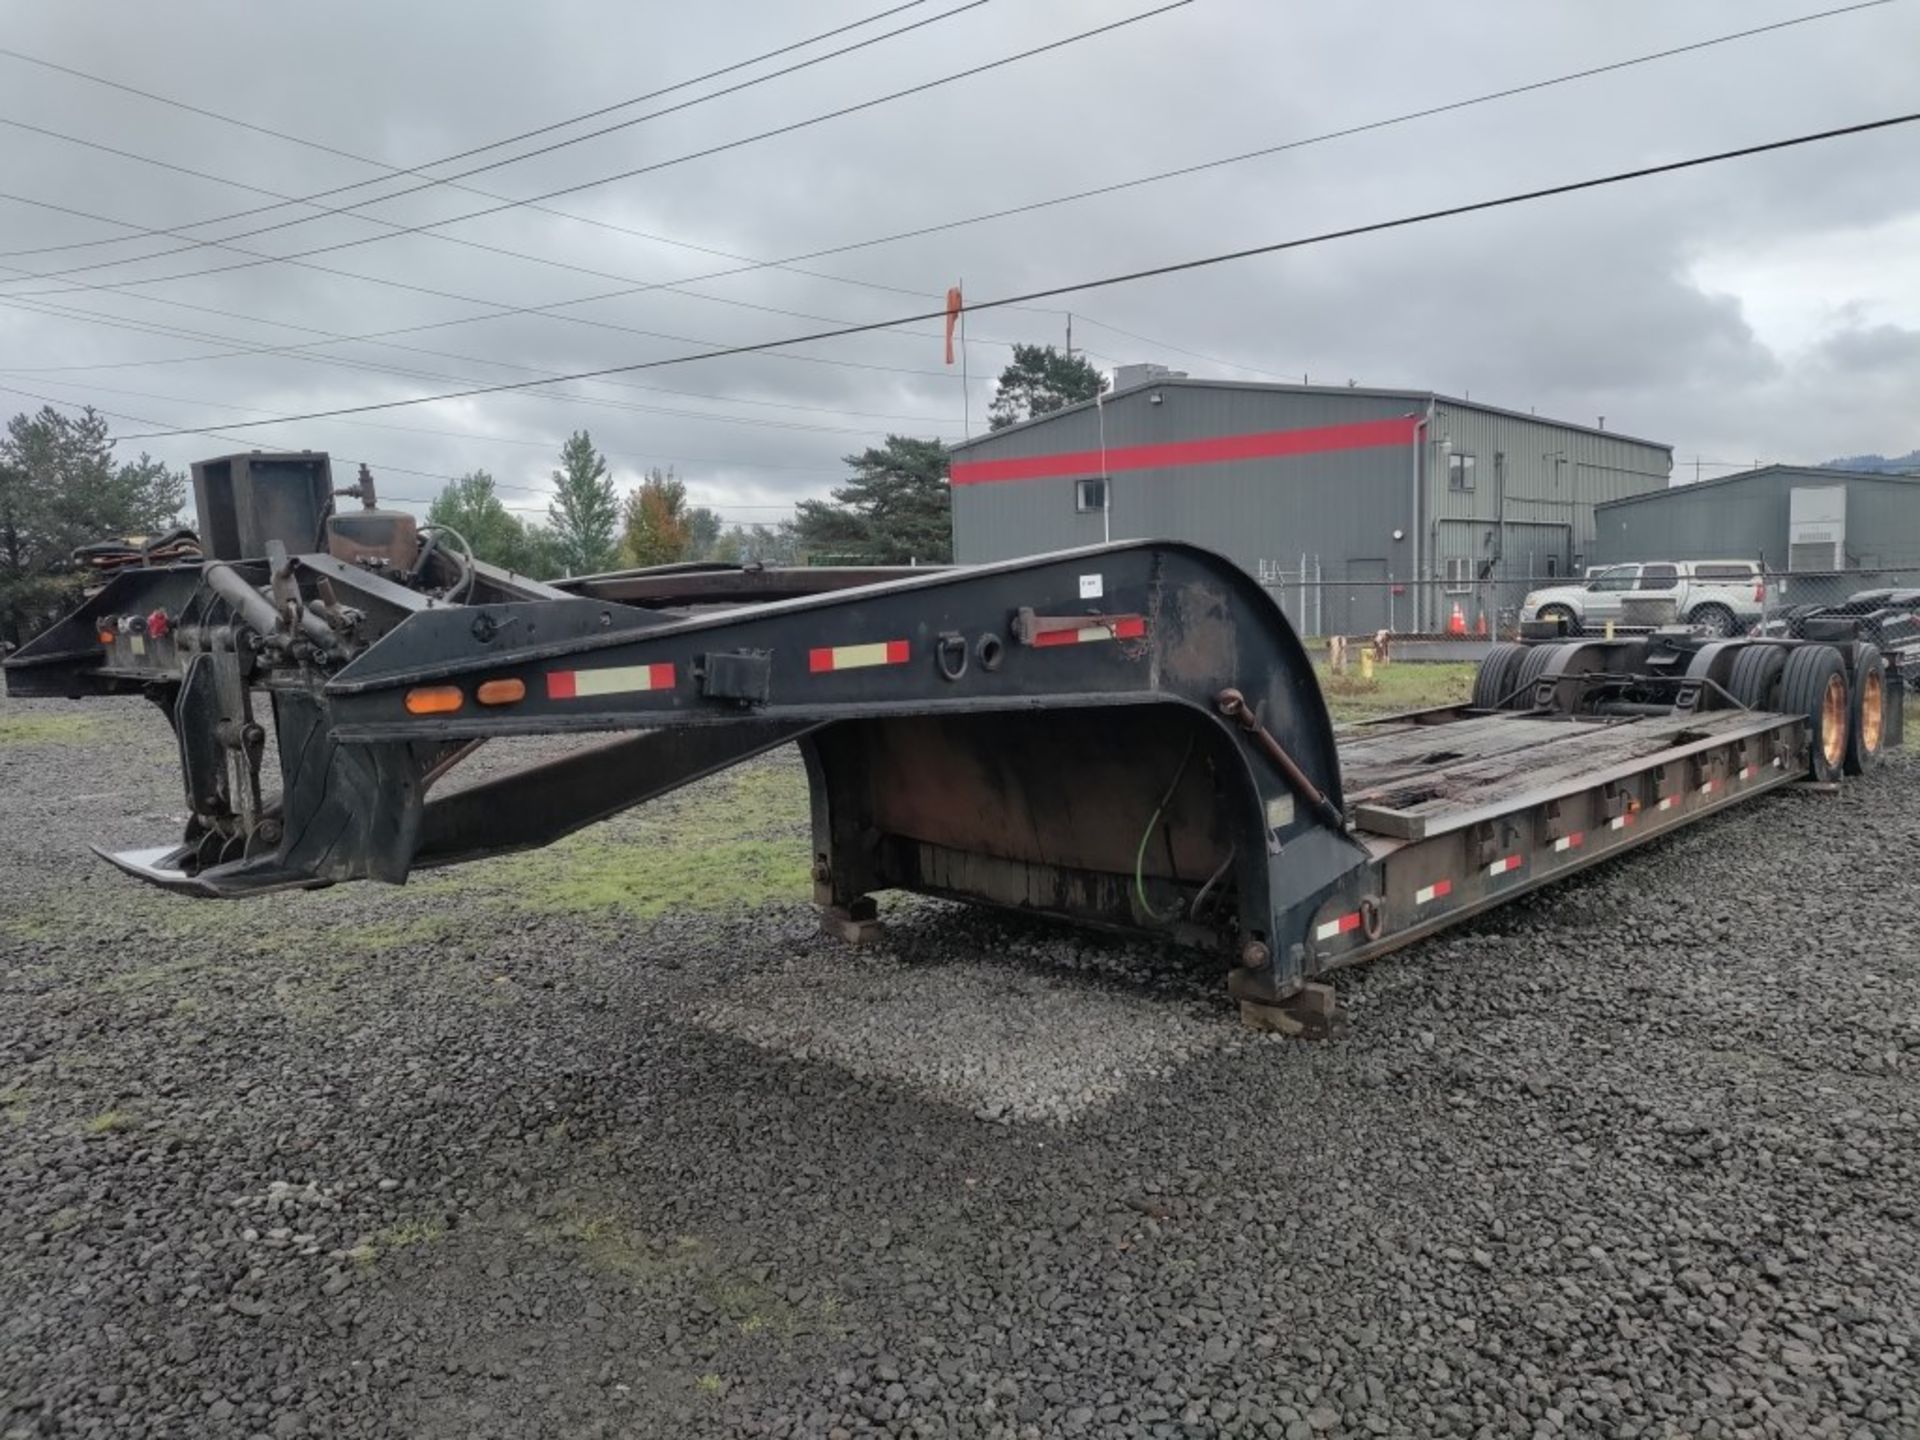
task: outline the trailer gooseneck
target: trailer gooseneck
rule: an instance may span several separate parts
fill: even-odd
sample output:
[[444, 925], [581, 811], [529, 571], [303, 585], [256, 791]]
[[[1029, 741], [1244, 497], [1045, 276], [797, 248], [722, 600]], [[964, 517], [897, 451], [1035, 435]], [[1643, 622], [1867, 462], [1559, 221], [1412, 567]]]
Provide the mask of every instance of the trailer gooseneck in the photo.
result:
[[[1472, 705], [1411, 714], [1336, 736], [1302, 644], [1266, 592], [1225, 560], [1181, 543], [1129, 542], [985, 567], [915, 572], [801, 571], [682, 567], [544, 585], [473, 561], [450, 532], [418, 536], [409, 517], [331, 510], [325, 456], [238, 456], [195, 467], [208, 558], [199, 563], [126, 570], [5, 663], [13, 696], [148, 695], [168, 714], [177, 735], [190, 819], [177, 845], [108, 856], [124, 871], [177, 892], [226, 898], [366, 878], [400, 883], [413, 870], [539, 845], [771, 748], [797, 741], [810, 778], [814, 894], [836, 930], [857, 936], [872, 924], [874, 892], [897, 887], [1158, 936], [1220, 955], [1248, 1020], [1293, 1029], [1326, 1009], [1318, 975], [1383, 953], [1574, 870], [1780, 785], [1863, 770], [1899, 739], [1902, 678], [1872, 646], [1838, 634], [1800, 640], [1711, 640], [1685, 633], [1499, 646], [1481, 669]], [[477, 746], [494, 738], [592, 731], [612, 740], [442, 796], [436, 783]], [[271, 708], [281, 785], [265, 793], [256, 694]]]

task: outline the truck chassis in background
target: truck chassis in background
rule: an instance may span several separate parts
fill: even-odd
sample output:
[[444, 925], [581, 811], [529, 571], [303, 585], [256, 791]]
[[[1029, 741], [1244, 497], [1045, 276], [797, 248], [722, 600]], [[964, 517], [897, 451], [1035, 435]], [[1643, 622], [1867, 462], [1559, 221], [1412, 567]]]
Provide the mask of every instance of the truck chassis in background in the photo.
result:
[[[1613, 640], [1546, 638], [1498, 647], [1480, 669], [1472, 704], [1386, 719], [1336, 736], [1304, 648], [1266, 591], [1224, 559], [1181, 543], [1136, 541], [970, 569], [865, 572], [676, 566], [545, 585], [474, 561], [458, 538], [373, 509], [371, 478], [353, 491], [369, 509], [338, 513], [324, 455], [234, 456], [195, 468], [207, 559], [118, 572], [78, 609], [5, 662], [13, 696], [147, 695], [177, 733], [189, 820], [176, 845], [108, 856], [125, 872], [179, 893], [227, 898], [362, 879], [403, 882], [411, 871], [539, 845], [787, 742], [799, 745], [810, 781], [814, 893], [834, 930], [857, 938], [873, 925], [875, 892], [901, 888], [1158, 937], [1218, 956], [1248, 1021], [1293, 1030], [1325, 1016], [1329, 993], [1316, 980], [1780, 785], [1861, 772], [1900, 739], [1902, 673], [1857, 637], [1713, 639], [1678, 630]], [[485, 741], [599, 731], [611, 740], [447, 794], [433, 793], [444, 775]], [[271, 709], [280, 780], [276, 795], [261, 784], [268, 737], [255, 698]]]

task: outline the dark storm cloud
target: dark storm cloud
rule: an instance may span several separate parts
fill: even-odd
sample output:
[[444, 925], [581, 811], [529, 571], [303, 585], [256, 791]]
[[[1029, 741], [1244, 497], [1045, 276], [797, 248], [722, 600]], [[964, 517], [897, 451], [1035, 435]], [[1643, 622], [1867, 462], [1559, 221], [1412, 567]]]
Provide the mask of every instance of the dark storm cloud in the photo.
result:
[[[0, 305], [0, 363], [2, 384], [162, 422], [123, 430], [238, 421], [651, 359], [927, 308], [960, 275], [973, 299], [1336, 227], [1908, 109], [1920, 18], [1902, 4], [1164, 184], [802, 264], [827, 279], [776, 269], [688, 282], [753, 258], [791, 256], [1333, 129], [1801, 13], [1752, 3], [1310, 7], [1202, 0], [1144, 24], [877, 110], [550, 202], [603, 226], [520, 209], [447, 227], [446, 235], [540, 258], [541, 264], [414, 234], [311, 258], [314, 269], [282, 264], [37, 301], [180, 334], [150, 334]], [[307, 445], [436, 475], [487, 466], [532, 507], [566, 432], [589, 427], [624, 476], [669, 463], [738, 519], [774, 519], [794, 496], [824, 492], [842, 455], [893, 431], [955, 435], [980, 418], [1009, 341], [1061, 338], [1071, 308], [1076, 338], [1101, 364], [1159, 358], [1196, 373], [1427, 385], [1667, 439], [1687, 453], [1800, 457], [1915, 446], [1913, 315], [1884, 297], [1916, 292], [1905, 252], [1832, 295], [1828, 332], [1781, 337], [1752, 322], [1769, 297], [1699, 281], [1726, 250], [1855, 234], [1920, 210], [1920, 146], [1896, 133], [970, 319], [971, 402], [940, 360], [937, 325], [560, 387], [245, 433], [250, 443]], [[10, 14], [8, 46], [392, 164], [410, 165], [644, 92], [882, 7], [740, 3], [709, 7], [346, 5], [295, 8], [189, 2], [166, 7], [49, 7]], [[653, 163], [947, 73], [1128, 14], [1104, 3], [996, 4], [720, 101], [462, 182], [514, 199]], [[371, 167], [0, 58], [0, 114], [288, 195], [369, 178]], [[11, 129], [0, 152], [0, 190], [144, 224], [171, 226], [271, 202], [269, 197]], [[98, 239], [110, 226], [0, 201], [0, 250]], [[276, 255], [379, 233], [369, 221], [338, 215], [232, 243]], [[418, 224], [495, 203], [445, 187], [369, 208], [395, 224]], [[63, 283], [110, 281], [232, 264], [246, 257], [210, 247]], [[181, 244], [165, 239], [0, 262], [42, 272]], [[498, 313], [666, 281], [690, 283], [528, 315]], [[173, 438], [151, 448], [180, 463], [230, 442]], [[248, 345], [306, 345], [300, 354], [180, 359]], [[279, 211], [193, 233], [220, 237], [289, 215]], [[429, 495], [438, 482], [418, 475], [391, 482], [394, 493]], [[329, 339], [400, 330], [384, 344]]]

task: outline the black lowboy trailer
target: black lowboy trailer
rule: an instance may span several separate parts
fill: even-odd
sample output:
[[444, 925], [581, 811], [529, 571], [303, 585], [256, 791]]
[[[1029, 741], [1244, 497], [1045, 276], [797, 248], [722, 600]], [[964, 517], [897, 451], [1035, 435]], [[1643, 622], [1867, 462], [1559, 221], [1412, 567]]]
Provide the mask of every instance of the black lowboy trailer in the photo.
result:
[[[1181, 543], [1129, 542], [977, 568], [890, 572], [672, 568], [545, 585], [473, 562], [458, 535], [371, 510], [329, 514], [325, 456], [241, 456], [196, 467], [206, 561], [120, 571], [78, 610], [5, 661], [12, 696], [148, 695], [176, 730], [190, 818], [178, 845], [108, 856], [125, 872], [181, 893], [225, 898], [366, 878], [400, 883], [412, 870], [533, 847], [790, 741], [802, 750], [811, 789], [814, 893], [831, 929], [858, 939], [873, 926], [873, 893], [895, 887], [1159, 937], [1219, 955], [1248, 1021], [1294, 1031], [1327, 1015], [1332, 993], [1315, 980], [1778, 786], [1863, 770], [1899, 739], [1903, 683], [1869, 643], [1843, 639], [1715, 639], [1675, 631], [1612, 641], [1551, 639], [1498, 646], [1479, 671], [1473, 701], [1335, 732], [1303, 646], [1267, 592], [1226, 560]], [[437, 782], [484, 741], [573, 732], [613, 732], [615, 738], [444, 794]], [[270, 708], [281, 779], [277, 796], [260, 784], [268, 730], [256, 720], [255, 695]]]

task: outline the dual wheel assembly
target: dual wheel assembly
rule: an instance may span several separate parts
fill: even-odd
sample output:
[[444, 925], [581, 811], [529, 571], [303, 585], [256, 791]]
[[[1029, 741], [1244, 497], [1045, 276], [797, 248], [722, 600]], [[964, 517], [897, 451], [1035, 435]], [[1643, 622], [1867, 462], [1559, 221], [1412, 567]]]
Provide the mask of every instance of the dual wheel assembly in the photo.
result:
[[1810, 727], [1809, 777], [1822, 782], [1864, 773], [1881, 761], [1886, 741], [1887, 667], [1879, 649], [1866, 641], [1847, 645], [1809, 644], [1792, 647], [1758, 644], [1744, 648], [1735, 658], [1727, 688], [1733, 698], [1748, 709], [1807, 716]]
[[[1880, 650], [1870, 642], [1858, 641], [1847, 644], [1736, 642], [1730, 668], [1712, 667], [1723, 677], [1712, 691], [1720, 702], [1751, 710], [1805, 716], [1810, 726], [1809, 777], [1823, 782], [1863, 773], [1880, 762], [1888, 738], [1887, 667]], [[1474, 709], [1533, 709], [1542, 681], [1566, 673], [1608, 669], [1604, 647], [1592, 647], [1590, 659], [1555, 669], [1555, 659], [1569, 647], [1551, 643], [1519, 644], [1497, 644], [1478, 669], [1470, 703]]]

